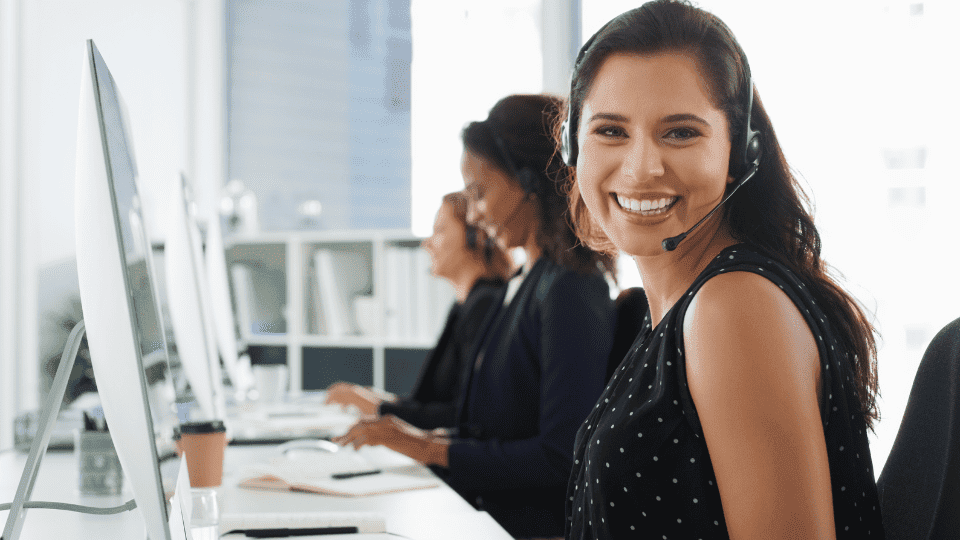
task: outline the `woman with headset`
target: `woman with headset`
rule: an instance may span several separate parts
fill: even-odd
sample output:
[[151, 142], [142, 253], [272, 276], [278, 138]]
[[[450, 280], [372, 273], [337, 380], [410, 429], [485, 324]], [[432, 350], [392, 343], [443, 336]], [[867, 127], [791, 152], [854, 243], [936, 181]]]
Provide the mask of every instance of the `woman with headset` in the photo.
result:
[[464, 147], [461, 166], [470, 203], [469, 217], [506, 249], [521, 248], [526, 256], [522, 267], [509, 282], [503, 294], [499, 314], [487, 323], [483, 341], [472, 355], [455, 430], [445, 433], [417, 431], [390, 417], [360, 425], [338, 441], [345, 444], [383, 444], [425, 463], [440, 466], [436, 469], [455, 490], [487, 512], [515, 537], [555, 537], [563, 534], [565, 487], [573, 465], [572, 452], [576, 430], [595, 404], [605, 382], [606, 366], [614, 330], [613, 307], [604, 271], [612, 272], [612, 259], [579, 244], [565, 217], [567, 202], [556, 180], [561, 167], [551, 130], [563, 102], [558, 98], [540, 95], [512, 95], [497, 102], [485, 120], [469, 124], [462, 132]]
[[363, 415], [393, 415], [419, 428], [428, 429], [453, 426], [460, 388], [467, 358], [481, 337], [479, 330], [486, 317], [496, 310], [501, 289], [511, 268], [510, 256], [486, 236], [484, 232], [466, 221], [468, 200], [462, 192], [454, 192], [444, 196], [435, 220], [432, 235], [422, 243], [430, 257], [432, 274], [450, 282], [455, 291], [456, 301], [450, 309], [438, 342], [426, 359], [413, 391], [408, 397], [402, 397], [350, 383], [336, 383], [327, 390], [326, 402], [356, 406]]
[[614, 18], [583, 46], [574, 67], [568, 113], [560, 131], [564, 159], [570, 168], [570, 210], [581, 240], [597, 249], [622, 251], [634, 257], [651, 307], [638, 338], [578, 433], [567, 501], [567, 538], [882, 538], [884, 534], [866, 431], [877, 417], [874, 330], [856, 301], [829, 276], [820, 255], [820, 239], [802, 193], [788, 167], [769, 118], [753, 86], [746, 57], [730, 30], [718, 18], [683, 1], [657, 0]]

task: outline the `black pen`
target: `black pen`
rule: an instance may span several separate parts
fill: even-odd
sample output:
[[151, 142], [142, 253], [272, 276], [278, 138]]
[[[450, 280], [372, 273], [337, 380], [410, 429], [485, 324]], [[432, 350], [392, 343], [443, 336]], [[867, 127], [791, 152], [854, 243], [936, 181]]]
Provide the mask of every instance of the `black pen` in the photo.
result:
[[356, 477], [363, 476], [378, 474], [383, 471], [379, 469], [374, 469], [374, 470], [340, 473], [333, 473], [330, 478], [338, 480], [343, 479], [348, 479]]
[[294, 529], [286, 528], [259, 529], [243, 530], [232, 530], [227, 534], [240, 533], [250, 538], [279, 538], [301, 536], [334, 535], [339, 534], [355, 534], [359, 532], [358, 527], [352, 526], [347, 526], [343, 527], [327, 527]]

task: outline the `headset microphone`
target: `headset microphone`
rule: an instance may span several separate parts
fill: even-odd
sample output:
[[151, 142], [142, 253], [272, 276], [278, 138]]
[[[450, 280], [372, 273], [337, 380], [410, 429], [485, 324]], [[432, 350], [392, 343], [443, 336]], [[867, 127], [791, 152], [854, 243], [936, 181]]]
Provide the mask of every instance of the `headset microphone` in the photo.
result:
[[755, 162], [733, 190], [705, 216], [701, 219], [685, 232], [673, 237], [667, 238], [662, 241], [662, 247], [664, 251], [673, 251], [686, 236], [695, 229], [719, 209], [740, 187], [754, 176], [758, 168], [758, 163]]
[[751, 122], [752, 117], [753, 85], [752, 79], [749, 75], [749, 68], [744, 57], [743, 61], [747, 74], [746, 78], [747, 84], [747, 95], [745, 127], [742, 136], [743, 138], [733, 145], [734, 150], [731, 156], [735, 164], [735, 169], [742, 170], [743, 166], [748, 168], [732, 191], [705, 216], [686, 231], [676, 236], [664, 239], [661, 244], [664, 251], [673, 251], [683, 239], [713, 214], [722, 205], [744, 184], [754, 176], [757, 172], [762, 154], [761, 133], [753, 129]]

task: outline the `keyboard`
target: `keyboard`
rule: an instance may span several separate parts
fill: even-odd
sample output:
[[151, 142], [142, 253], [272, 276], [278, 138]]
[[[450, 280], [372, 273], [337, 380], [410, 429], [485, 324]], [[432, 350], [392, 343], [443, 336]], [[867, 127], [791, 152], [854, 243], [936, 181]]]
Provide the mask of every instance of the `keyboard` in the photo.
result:
[[385, 518], [382, 514], [371, 512], [347, 512], [322, 511], [316, 512], [227, 513], [220, 514], [220, 534], [242, 533], [249, 537], [264, 538], [289, 536], [358, 533], [386, 533]]

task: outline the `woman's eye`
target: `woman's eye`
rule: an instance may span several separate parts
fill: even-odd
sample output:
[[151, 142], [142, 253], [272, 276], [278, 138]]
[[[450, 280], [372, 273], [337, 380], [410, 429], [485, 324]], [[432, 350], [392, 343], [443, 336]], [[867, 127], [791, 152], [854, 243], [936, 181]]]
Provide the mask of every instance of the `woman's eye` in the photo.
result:
[[599, 135], [604, 137], [615, 138], [621, 138], [626, 137], [626, 133], [624, 129], [618, 126], [600, 126], [593, 131]]
[[700, 133], [694, 129], [685, 127], [681, 127], [672, 129], [667, 132], [666, 137], [670, 139], [681, 140], [687, 140], [692, 139], [700, 135]]

